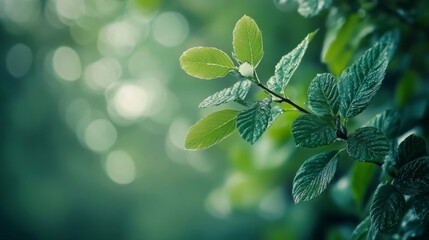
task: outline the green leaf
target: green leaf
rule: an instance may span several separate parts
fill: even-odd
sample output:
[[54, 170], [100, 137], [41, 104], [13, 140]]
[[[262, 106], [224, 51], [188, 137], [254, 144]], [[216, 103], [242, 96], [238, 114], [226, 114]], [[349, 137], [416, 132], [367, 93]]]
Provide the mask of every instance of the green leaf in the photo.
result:
[[429, 195], [428, 193], [424, 193], [426, 194], [416, 195], [411, 197], [411, 201], [413, 205], [415, 212], [421, 222], [421, 223], [425, 223], [429, 221]]
[[311, 110], [315, 113], [319, 115], [330, 115], [334, 116], [337, 114], [339, 105], [339, 96], [337, 82], [336, 77], [329, 73], [325, 73], [323, 74], [318, 74], [311, 82], [308, 89], [308, 105]]
[[370, 217], [366, 217], [354, 230], [352, 234], [352, 240], [366, 240], [366, 238], [370, 229], [371, 226], [371, 222]]
[[350, 135], [347, 140], [347, 150], [349, 154], [353, 159], [364, 162], [372, 162], [382, 165], [385, 157], [389, 151], [389, 142], [388, 140], [379, 129], [372, 127], [364, 127], [358, 129]]
[[264, 132], [268, 126], [268, 124], [271, 118], [271, 98], [267, 98], [262, 101], [254, 103], [240, 112], [237, 117], [237, 128], [242, 138], [252, 144], [256, 142]]
[[403, 196], [396, 188], [391, 185], [380, 185], [375, 192], [373, 200], [370, 209], [370, 214], [372, 223], [376, 229], [377, 229], [381, 232], [392, 232], [398, 227], [405, 212], [405, 200]]
[[398, 172], [397, 177], [394, 182], [395, 186], [399, 188], [401, 192], [407, 195], [412, 195], [424, 193], [429, 191], [429, 156], [424, 156], [407, 163], [400, 168]]
[[319, 195], [326, 189], [328, 185], [331, 181], [335, 173], [339, 158], [338, 151], [330, 151], [321, 153], [310, 158], [304, 162], [298, 171], [294, 179], [293, 184], [293, 188], [292, 193], [295, 203], [302, 201], [308, 201]]
[[340, 101], [340, 112], [343, 117], [348, 118], [353, 117], [362, 112], [367, 107], [379, 88], [385, 75], [385, 72], [390, 58], [392, 54], [393, 42], [384, 42], [391, 38], [383, 37], [373, 46], [369, 49], [356, 61], [341, 74], [339, 83]]
[[275, 75], [268, 80], [267, 84], [269, 89], [278, 93], [284, 95], [284, 90], [295, 71], [299, 65], [305, 53], [309, 43], [317, 32], [318, 30], [308, 34], [304, 40], [300, 43], [290, 52], [281, 58], [281, 59], [278, 63], [275, 68]]
[[179, 60], [182, 68], [186, 73], [194, 77], [202, 79], [212, 79], [222, 77], [226, 75], [230, 71], [234, 68], [234, 64], [228, 55], [222, 51], [216, 48], [208, 47], [195, 47], [189, 49], [183, 53]]
[[223, 89], [208, 97], [199, 104], [199, 108], [204, 108], [212, 106], [216, 106], [232, 101], [240, 100], [244, 100], [247, 94], [250, 89], [252, 82], [249, 80], [243, 80], [236, 83], [231, 87]]
[[312, 148], [327, 145], [333, 143], [336, 139], [336, 134], [335, 125], [331, 117], [321, 117], [314, 115], [309, 114], [305, 114], [299, 116], [292, 125], [292, 132], [295, 142], [297, 146]]
[[199, 121], [194, 125], [190, 129], [186, 137], [185, 142], [185, 148], [188, 150], [199, 150], [207, 148], [219, 143], [235, 131], [236, 123], [236, 118], [239, 111], [231, 110], [223, 110], [209, 115]]
[[376, 115], [375, 117], [366, 124], [366, 126], [372, 126], [377, 128], [381, 130], [389, 139], [397, 137], [399, 133], [401, 124], [401, 120], [398, 112], [393, 110], [388, 109], [381, 113]]
[[234, 56], [238, 61], [240, 63], [249, 62], [255, 69], [264, 55], [262, 34], [255, 21], [251, 18], [245, 15], [237, 22], [233, 31], [233, 42]]
[[331, 6], [332, 2], [332, 0], [297, 0], [298, 5], [299, 3], [298, 11], [302, 16], [307, 17], [312, 17], [317, 15], [323, 11], [323, 10], [327, 9]]
[[273, 106], [271, 109], [271, 115], [270, 119], [268, 123], [268, 127], [267, 128], [271, 126], [274, 122], [278, 116], [280, 116], [283, 112], [284, 114], [284, 110], [281, 107], [277, 106]]
[[401, 142], [398, 148], [398, 154], [396, 162], [396, 166], [399, 170], [403, 165], [412, 161], [420, 157], [421, 157], [425, 156], [427, 151], [426, 148], [426, 144], [424, 139], [413, 134], [409, 136], [405, 139], [405, 140]]
[[368, 188], [370, 185], [373, 179], [377, 169], [377, 166], [373, 165], [369, 165], [365, 163], [359, 162], [355, 162], [351, 172], [351, 188], [354, 200], [356, 201], [356, 205], [360, 208], [364, 206], [364, 202], [366, 195], [367, 197]]

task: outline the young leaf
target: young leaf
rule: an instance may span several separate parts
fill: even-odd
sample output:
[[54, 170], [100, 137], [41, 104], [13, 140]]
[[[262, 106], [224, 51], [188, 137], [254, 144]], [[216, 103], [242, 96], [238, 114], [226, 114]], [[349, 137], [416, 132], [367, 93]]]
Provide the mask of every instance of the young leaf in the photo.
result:
[[212, 106], [217, 106], [231, 101], [242, 100], [245, 98], [251, 86], [252, 82], [249, 80], [243, 80], [236, 83], [231, 87], [223, 89], [208, 97], [199, 104], [199, 108], [204, 108]]
[[415, 210], [415, 212], [419, 219], [422, 223], [425, 223], [429, 221], [429, 194], [425, 193], [427, 194], [424, 194], [412, 196], [411, 201]]
[[252, 144], [256, 142], [264, 132], [268, 126], [268, 124], [271, 118], [271, 98], [267, 98], [262, 101], [254, 103], [240, 112], [237, 117], [237, 128], [242, 138]]
[[396, 161], [396, 166], [399, 170], [404, 164], [411, 162], [413, 160], [426, 155], [427, 150], [426, 149], [426, 144], [424, 139], [413, 134], [409, 136], [405, 139], [405, 140], [401, 142], [398, 148], [398, 155]]
[[336, 132], [335, 125], [332, 118], [328, 117], [321, 117], [314, 115], [309, 114], [305, 114], [299, 116], [292, 125], [292, 132], [295, 142], [297, 146], [312, 148], [327, 145], [333, 143], [336, 139]]
[[347, 140], [347, 150], [349, 154], [353, 159], [364, 162], [372, 162], [382, 165], [385, 157], [389, 151], [389, 142], [388, 140], [379, 129], [372, 127], [364, 127], [358, 129], [350, 135]]
[[391, 185], [379, 185], [375, 192], [373, 200], [370, 209], [370, 214], [372, 223], [376, 229], [377, 229], [381, 232], [391, 232], [397, 228], [400, 223], [403, 216], [405, 212], [405, 200], [403, 196], [396, 188]]
[[239, 111], [231, 110], [225, 110], [216, 112], [202, 119], [190, 128], [185, 140], [185, 148], [189, 150], [199, 150], [207, 148], [212, 146], [220, 142], [234, 132], [236, 127], [236, 118]]
[[302, 16], [307, 17], [312, 17], [317, 15], [324, 10], [329, 8], [332, 4], [332, 0], [297, 0], [298, 5], [299, 3], [298, 11]]
[[348, 118], [353, 117], [362, 112], [369, 104], [381, 85], [390, 57], [392, 54], [393, 42], [385, 42], [388, 38], [381, 38], [374, 46], [368, 50], [356, 61], [341, 74], [339, 83], [340, 103], [340, 112], [343, 117]]
[[262, 34], [255, 21], [251, 18], [245, 15], [237, 22], [233, 31], [233, 42], [234, 56], [240, 64], [247, 62], [251, 64], [255, 68], [256, 68], [263, 56], [263, 45]]
[[310, 158], [304, 162], [298, 171], [294, 179], [293, 184], [293, 188], [292, 193], [295, 203], [302, 201], [308, 201], [321, 194], [325, 190], [332, 179], [335, 173], [339, 158], [338, 151], [329, 151], [321, 153]]
[[407, 163], [400, 168], [394, 183], [400, 190], [403, 193], [407, 195], [412, 195], [424, 193], [429, 191], [429, 156], [424, 156]]
[[367, 239], [367, 236], [371, 226], [371, 222], [370, 217], [366, 217], [355, 229], [352, 234], [352, 240], [363, 240]]
[[401, 124], [401, 120], [398, 112], [393, 110], [388, 109], [381, 113], [376, 115], [375, 117], [366, 124], [366, 126], [372, 126], [377, 128], [381, 130], [389, 139], [397, 137], [399, 133]]
[[216, 48], [208, 47], [195, 47], [189, 49], [183, 53], [179, 60], [182, 68], [186, 73], [194, 77], [202, 79], [212, 79], [222, 77], [226, 75], [230, 71], [234, 68], [234, 64], [228, 55], [222, 51]]
[[336, 77], [329, 73], [325, 73], [323, 74], [319, 74], [312, 80], [308, 89], [308, 105], [311, 110], [315, 113], [319, 115], [330, 115], [334, 116], [337, 114], [339, 105], [339, 96], [337, 82]]
[[278, 93], [284, 95], [284, 90], [295, 71], [299, 65], [305, 53], [309, 43], [317, 32], [318, 30], [308, 34], [304, 40], [299, 44], [290, 52], [281, 58], [281, 59], [278, 63], [275, 68], [275, 75], [268, 80], [267, 84], [269, 89]]

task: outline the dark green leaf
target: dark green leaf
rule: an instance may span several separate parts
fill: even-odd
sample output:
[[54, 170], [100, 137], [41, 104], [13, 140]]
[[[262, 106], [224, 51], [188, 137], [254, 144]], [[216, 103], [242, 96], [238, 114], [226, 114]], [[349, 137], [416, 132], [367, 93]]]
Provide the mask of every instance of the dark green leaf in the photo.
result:
[[405, 210], [405, 200], [403, 196], [396, 188], [391, 185], [379, 185], [374, 195], [373, 201], [370, 208], [370, 214], [372, 223], [376, 229], [377, 229], [381, 232], [391, 232], [397, 228], [404, 214]]
[[243, 80], [234, 84], [232, 87], [226, 88], [212, 95], [207, 98], [202, 102], [199, 105], [200, 108], [203, 108], [213, 106], [217, 106], [231, 101], [242, 100], [245, 98], [251, 86], [252, 82], [249, 80]]
[[373, 162], [378, 164], [382, 164], [385, 157], [389, 151], [389, 142], [388, 140], [379, 129], [372, 127], [364, 127], [358, 129], [350, 135], [347, 140], [347, 150], [349, 154], [353, 159], [364, 162]]
[[295, 203], [302, 201], [308, 201], [321, 194], [325, 190], [332, 179], [335, 173], [338, 162], [339, 156], [338, 151], [330, 151], [321, 153], [310, 158], [304, 162], [298, 171], [294, 179], [292, 192]]
[[394, 183], [401, 191], [403, 193], [407, 195], [412, 195], [424, 193], [429, 191], [429, 156], [424, 156], [426, 157], [421, 157], [403, 165], [399, 170], [397, 176]]
[[398, 233], [399, 234], [399, 238], [397, 239], [405, 240], [409, 240], [426, 239], [422, 237], [425, 231], [425, 224], [421, 221], [416, 213], [414, 208], [410, 208], [405, 214], [402, 220], [400, 229]]
[[343, 117], [348, 118], [353, 117], [362, 112], [369, 104], [381, 85], [390, 58], [392, 54], [393, 42], [385, 42], [390, 39], [384, 36], [372, 47], [365, 52], [362, 56], [349, 67], [343, 71], [340, 77], [339, 85], [340, 99], [340, 112]]
[[239, 111], [231, 110], [223, 110], [209, 115], [199, 121], [194, 125], [190, 129], [186, 137], [185, 142], [185, 148], [189, 150], [198, 150], [207, 148], [212, 146], [220, 142], [234, 132], [236, 124], [236, 118]]
[[372, 126], [377, 128], [381, 130], [389, 139], [397, 137], [399, 133], [401, 125], [401, 122], [400, 117], [398, 112], [393, 110], [388, 109], [381, 113], [376, 115], [375, 117], [366, 124], [366, 126]]
[[194, 77], [202, 79], [212, 79], [222, 77], [226, 75], [230, 71], [234, 68], [234, 64], [227, 54], [220, 50], [216, 48], [208, 47], [194, 47], [184, 52], [180, 58], [180, 64], [183, 70], [188, 74]]
[[371, 221], [370, 217], [366, 217], [355, 229], [352, 234], [352, 240], [366, 240], [366, 238], [368, 234], [368, 232], [371, 226]]
[[234, 57], [241, 63], [247, 62], [251, 64], [255, 68], [256, 68], [263, 56], [263, 45], [262, 34], [255, 21], [251, 18], [247, 16], [243, 16], [236, 24], [233, 33], [233, 39]]
[[413, 205], [415, 212], [419, 219], [422, 223], [425, 223], [429, 221], [429, 192], [423, 194], [412, 196], [411, 201]]
[[299, 116], [294, 122], [292, 126], [292, 132], [295, 142], [297, 146], [313, 148], [314, 147], [322, 146], [327, 145], [333, 143], [336, 139], [336, 131], [334, 122], [332, 118], [328, 117], [322, 117], [310, 114], [305, 114]]
[[297, 1], [299, 5], [298, 11], [302, 16], [307, 17], [312, 17], [317, 15], [324, 10], [329, 8], [332, 4], [332, 0], [297, 0]]
[[260, 102], [256, 102], [240, 112], [237, 117], [237, 128], [242, 138], [252, 144], [256, 142], [264, 132], [268, 126], [268, 124], [272, 116], [271, 113], [271, 98], [267, 98]]
[[400, 168], [405, 164], [410, 162], [420, 157], [421, 157], [425, 156], [427, 151], [426, 148], [426, 144], [424, 139], [413, 134], [409, 136], [405, 139], [405, 140], [401, 142], [398, 148], [398, 154], [396, 163], [396, 167], [399, 169]]
[[294, 49], [290, 52], [281, 58], [281, 59], [278, 63], [275, 68], [275, 75], [268, 80], [267, 84], [269, 89], [278, 93], [284, 95], [284, 90], [288, 84], [288, 83], [295, 71], [299, 65], [305, 53], [309, 43], [317, 32], [317, 30], [307, 35], [305, 39]]
[[339, 105], [339, 96], [337, 82], [336, 77], [329, 73], [325, 73], [323, 74], [318, 74], [311, 82], [308, 89], [308, 105], [311, 110], [315, 113], [319, 115], [330, 115], [334, 116], [337, 114]]

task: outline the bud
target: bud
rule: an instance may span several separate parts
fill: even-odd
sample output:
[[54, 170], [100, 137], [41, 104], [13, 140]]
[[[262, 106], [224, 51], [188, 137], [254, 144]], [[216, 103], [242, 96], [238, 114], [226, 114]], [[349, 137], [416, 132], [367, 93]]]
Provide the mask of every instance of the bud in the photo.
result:
[[254, 68], [253, 67], [250, 63], [246, 62], [242, 64], [241, 64], [239, 68], [239, 73], [244, 77], [253, 77], [254, 72]]

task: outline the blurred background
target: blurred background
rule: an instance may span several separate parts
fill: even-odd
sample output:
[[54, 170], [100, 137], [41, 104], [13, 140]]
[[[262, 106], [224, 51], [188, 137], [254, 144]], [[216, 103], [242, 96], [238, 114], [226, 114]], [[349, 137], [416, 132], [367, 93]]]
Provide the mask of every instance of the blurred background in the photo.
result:
[[[293, 8], [278, 1], [240, 0], [0, 0], [0, 124], [1, 128], [0, 169], [0, 239], [223, 239], [312, 239], [316, 237], [334, 239], [349, 235], [360, 220], [350, 192], [345, 191], [350, 184], [346, 166], [339, 166], [341, 171], [331, 189], [312, 202], [294, 205], [291, 195], [291, 182], [301, 162], [317, 150], [298, 150], [290, 136], [290, 126], [297, 113], [284, 114], [255, 146], [250, 146], [236, 134], [214, 148], [197, 152], [184, 152], [184, 138], [188, 128], [200, 118], [218, 109], [197, 109], [198, 103], [212, 93], [233, 84], [233, 77], [209, 81], [201, 81], [186, 75], [180, 68], [178, 60], [183, 51], [193, 46], [212, 46], [231, 52], [232, 30], [237, 20], [245, 14], [255, 19], [263, 33], [265, 55], [259, 67], [259, 76], [266, 80], [270, 77], [278, 60], [293, 48], [310, 32], [320, 28], [290, 85], [288, 96], [303, 104], [307, 86], [316, 73], [328, 71], [320, 62], [324, 31], [324, 17], [304, 19]], [[385, 107], [380, 102], [366, 114], [370, 115]], [[229, 104], [230, 108], [239, 109], [239, 105]], [[391, 96], [381, 94], [384, 99]]]

